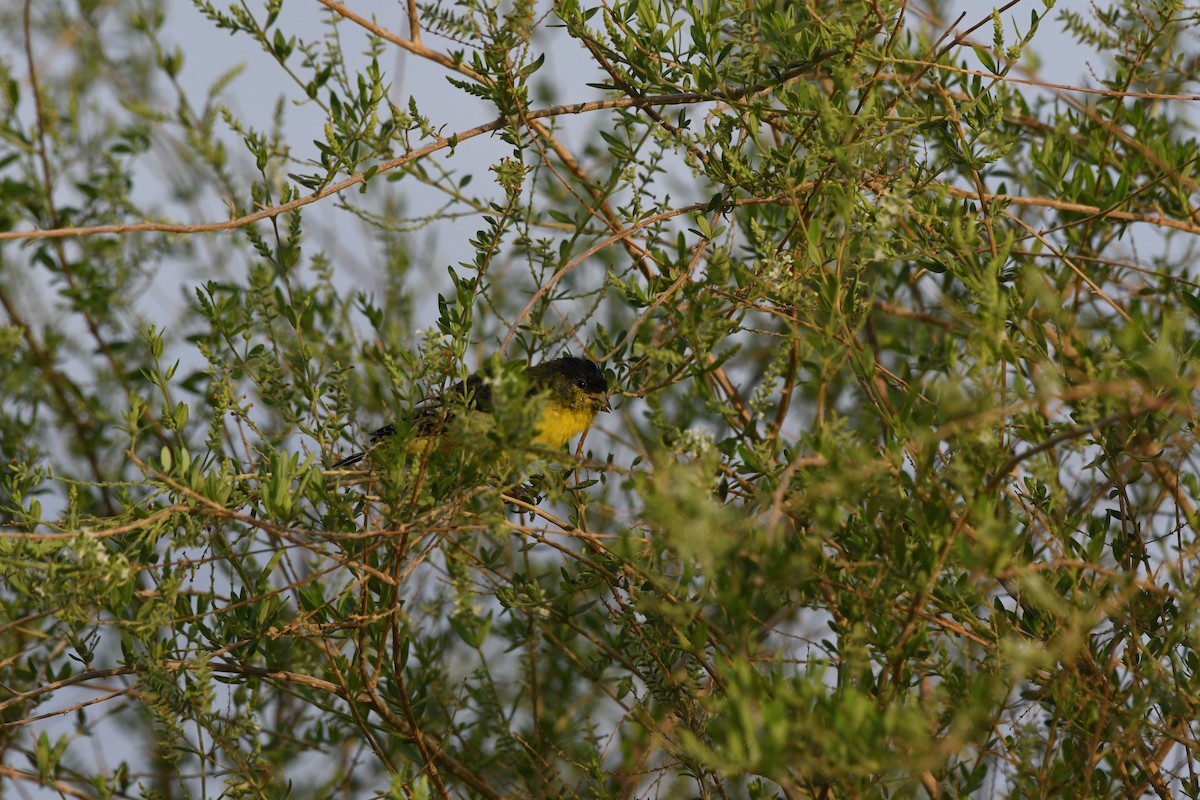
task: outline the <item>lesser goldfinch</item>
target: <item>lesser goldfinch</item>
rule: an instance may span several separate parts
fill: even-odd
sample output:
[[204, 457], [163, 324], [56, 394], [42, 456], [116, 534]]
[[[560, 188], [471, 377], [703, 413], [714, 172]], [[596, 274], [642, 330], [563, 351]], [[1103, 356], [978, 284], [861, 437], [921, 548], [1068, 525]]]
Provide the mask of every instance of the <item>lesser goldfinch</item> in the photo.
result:
[[[611, 410], [608, 400], [609, 389], [606, 377], [598, 365], [590, 360], [568, 356], [542, 363], [530, 368], [527, 373], [530, 387], [526, 398], [544, 398], [544, 404], [532, 443], [556, 450], [589, 428], [598, 412]], [[489, 414], [493, 411], [492, 392], [485, 373], [477, 373], [457, 384], [430, 405], [417, 411], [412, 418], [413, 427], [423, 441], [440, 435], [442, 426], [453, 414], [452, 408], [466, 409], [478, 414]], [[370, 439], [373, 445], [394, 435], [397, 428], [389, 424], [373, 432]], [[335, 469], [350, 466], [361, 461], [368, 454], [364, 451], [347, 456], [331, 466]], [[447, 443], [438, 441], [434, 446], [438, 450]]]

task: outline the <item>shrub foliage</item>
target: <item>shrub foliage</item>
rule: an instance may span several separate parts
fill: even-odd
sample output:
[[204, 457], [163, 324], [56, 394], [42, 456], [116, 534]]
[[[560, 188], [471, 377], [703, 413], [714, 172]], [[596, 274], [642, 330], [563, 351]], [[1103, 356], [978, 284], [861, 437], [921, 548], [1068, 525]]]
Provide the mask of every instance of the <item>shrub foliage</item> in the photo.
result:
[[[0, 79], [0, 782], [24, 796], [115, 797], [1200, 797], [1195, 395], [1200, 303], [1192, 267], [1200, 225], [1195, 110], [1197, 8], [1178, 1], [1124, 0], [1065, 11], [1016, 0], [997, 12], [941, 20], [937, 3], [650, 0], [401, 2], [372, 15], [358, 3], [284, 4], [24, 1], [4, 10]], [[541, 406], [527, 402], [519, 364], [583, 354], [606, 366], [615, 404], [573, 451], [539, 452], [528, 443]], [[445, 453], [393, 445], [350, 470], [329, 467], [389, 420], [407, 440], [407, 409], [484, 365], [494, 373], [495, 425], [466, 433]], [[1067, 44], [1090, 54], [1077, 75], [1049, 78], [1036, 55]], [[541, 503], [512, 487], [536, 472]], [[223, 46], [195, 53], [187, 27]]]

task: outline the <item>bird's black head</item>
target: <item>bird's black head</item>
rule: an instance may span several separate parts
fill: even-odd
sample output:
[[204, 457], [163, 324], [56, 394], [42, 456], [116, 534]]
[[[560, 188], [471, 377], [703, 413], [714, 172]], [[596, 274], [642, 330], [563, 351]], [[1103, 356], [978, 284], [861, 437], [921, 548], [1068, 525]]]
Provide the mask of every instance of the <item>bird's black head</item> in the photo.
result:
[[564, 357], [549, 363], [559, 365], [561, 374], [567, 378], [578, 388], [590, 394], [607, 394], [609, 389], [607, 380], [603, 372], [597, 364], [589, 360], [577, 357]]
[[549, 389], [561, 405], [571, 408], [588, 409], [592, 413], [610, 410], [608, 399], [608, 383], [603, 372], [597, 364], [587, 359], [569, 356], [542, 363], [532, 368], [530, 374], [533, 386], [532, 393]]

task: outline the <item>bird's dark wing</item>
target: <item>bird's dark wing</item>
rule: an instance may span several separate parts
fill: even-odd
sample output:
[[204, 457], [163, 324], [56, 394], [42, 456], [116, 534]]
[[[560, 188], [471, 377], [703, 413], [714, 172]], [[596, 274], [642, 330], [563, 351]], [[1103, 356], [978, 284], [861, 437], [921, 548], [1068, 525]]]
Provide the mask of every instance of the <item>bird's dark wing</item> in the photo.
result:
[[[477, 373], [456, 384], [442, 395], [425, 400], [411, 415], [412, 428], [418, 437], [438, 436], [449, 420], [453, 419], [455, 410], [462, 409], [476, 410], [490, 413], [493, 407], [491, 390], [481, 374]], [[388, 424], [372, 432], [370, 437], [372, 447], [396, 434], [396, 425]], [[333, 464], [331, 469], [339, 469], [359, 463], [367, 455], [367, 451], [353, 453]]]

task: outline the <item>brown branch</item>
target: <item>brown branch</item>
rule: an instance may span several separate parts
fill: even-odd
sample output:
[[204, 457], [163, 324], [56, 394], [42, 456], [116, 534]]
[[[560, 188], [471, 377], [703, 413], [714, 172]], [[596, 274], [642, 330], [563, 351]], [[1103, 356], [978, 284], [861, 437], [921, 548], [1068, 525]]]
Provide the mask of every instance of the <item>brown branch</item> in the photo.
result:
[[49, 788], [64, 795], [87, 800], [94, 800], [94, 796], [74, 788], [65, 782], [46, 779], [35, 773], [29, 772], [0, 764], [0, 774], [14, 781], [18, 779], [26, 780], [43, 787]]
[[176, 504], [164, 508], [154, 514], [114, 528], [93, 531], [81, 529], [76, 531], [60, 533], [30, 533], [15, 531], [6, 531], [0, 530], [0, 538], [33, 540], [42, 541], [75, 539], [82, 536], [89, 536], [93, 538], [104, 538], [124, 533], [151, 525], [175, 513], [194, 511], [195, 509], [184, 505]]
[[980, 194], [949, 185], [943, 185], [944, 190], [953, 197], [981, 202], [1002, 202], [1016, 205], [1041, 207], [1076, 213], [1103, 216], [1107, 218], [1171, 228], [1194, 234], [1200, 234], [1200, 226], [1159, 215], [1138, 214], [1048, 198], [1044, 197], [1023, 197], [1007, 194]]
[[323, 5], [343, 17], [359, 25], [373, 34], [413, 54], [434, 62], [480, 83], [484, 85], [490, 85], [491, 81], [463, 64], [445, 55], [422, 44], [415, 0], [409, 0], [407, 5], [411, 38], [406, 39], [357, 14], [346, 6], [334, 0], [317, 0]]
[[1130, 98], [1164, 100], [1195, 101], [1200, 99], [1200, 95], [1179, 95], [1148, 92], [1120, 91], [1090, 88], [1031, 79], [1021, 79], [985, 71], [975, 70], [922, 60], [897, 58], [885, 56], [881, 59], [886, 62], [919, 66], [984, 78], [996, 81], [1076, 93], [1097, 95], [1116, 98]]
[[1101, 418], [1090, 424], [1075, 426], [1065, 429], [1043, 441], [1016, 454], [1003, 464], [983, 487], [985, 492], [991, 491], [1022, 462], [1065, 441], [1079, 437], [1095, 431], [1099, 431], [1111, 424], [1175, 405], [1170, 399], [1160, 398], [1136, 407]]
[[[67, 238], [109, 234], [123, 234], [137, 232], [184, 233], [203, 233], [233, 230], [292, 211], [367, 181], [365, 171], [281, 205], [261, 209], [254, 213], [216, 223], [180, 224], [151, 222], [111, 225], [58, 228], [43, 230], [0, 232], [0, 240], [32, 240], [50, 238]], [[538, 119], [570, 114], [578, 114], [601, 110], [659, 105], [683, 105], [702, 102], [714, 102], [722, 98], [698, 93], [669, 94], [635, 99], [621, 98], [558, 105], [530, 112], [527, 119]], [[459, 143], [501, 129], [512, 122], [504, 116], [494, 120], [437, 140], [425, 146], [384, 162], [371, 170], [372, 175], [383, 174], [441, 150], [456, 147]]]
[[[612, 244], [625, 239], [643, 229], [664, 220], [707, 208], [708, 203], [704, 202], [670, 210], [653, 215], [629, 227], [599, 241], [572, 259], [540, 286], [514, 320], [501, 346], [501, 352], [505, 351], [515, 336], [521, 323], [531, 311], [535, 304], [543, 297], [568, 273], [589, 257]], [[762, 199], [748, 198], [738, 204], [767, 202]]]
[[[531, 131], [546, 141], [570, 173], [579, 180], [597, 207], [588, 209], [593, 217], [597, 217], [614, 233], [620, 233], [623, 229], [623, 222], [609, 200], [597, 186], [593, 186], [590, 178], [573, 154], [546, 126], [535, 120], [527, 120], [527, 124]], [[654, 255], [629, 238], [624, 238], [620, 242], [645, 278], [650, 279], [653, 275], [650, 266], [654, 261]], [[558, 178], [561, 185], [580, 201], [581, 205], [587, 206], [569, 184], [560, 176], [543, 151], [543, 156], [550, 171]]]
[[[95, 420], [77, 412], [72, 400], [78, 397], [78, 388], [56, 366], [51, 353], [43, 347], [31, 327], [25, 320], [3, 286], [0, 286], [0, 303], [4, 308], [13, 326], [20, 330], [26, 344], [37, 363], [61, 409], [64, 418], [74, 431], [78, 441], [86, 441], [95, 430]], [[94, 475], [101, 476], [102, 470], [95, 448], [88, 447], [85, 453]]]

